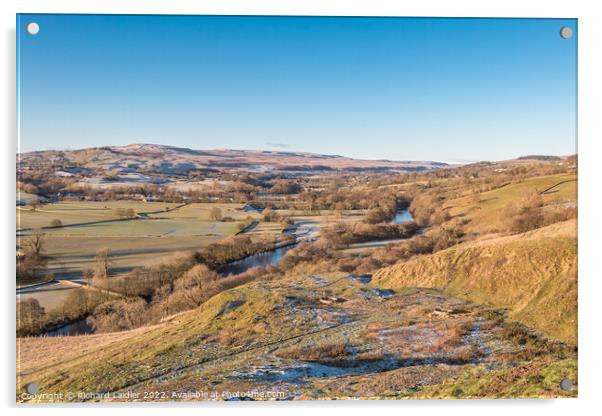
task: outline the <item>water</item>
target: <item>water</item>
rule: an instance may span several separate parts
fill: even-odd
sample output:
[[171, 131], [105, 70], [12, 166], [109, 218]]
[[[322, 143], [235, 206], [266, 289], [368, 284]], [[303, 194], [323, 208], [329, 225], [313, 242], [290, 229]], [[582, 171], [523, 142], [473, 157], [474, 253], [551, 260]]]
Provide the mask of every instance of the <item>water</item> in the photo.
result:
[[395, 215], [392, 221], [390, 222], [393, 224], [399, 224], [411, 221], [413, 221], [413, 218], [411, 214], [408, 209], [404, 209], [402, 210], [398, 210]]
[[[219, 274], [223, 276], [227, 276], [231, 274], [239, 274], [248, 270], [254, 267], [264, 267], [270, 265], [274, 266], [278, 264], [286, 252], [295, 247], [295, 245], [290, 245], [266, 252], [253, 255], [237, 261], [224, 265], [218, 269]], [[404, 209], [397, 211], [391, 223], [396, 224], [404, 223], [413, 220], [413, 219], [408, 209]], [[311, 227], [307, 224], [298, 224], [297, 233], [295, 233], [298, 237], [302, 235], [307, 237], [310, 234], [319, 232], [319, 227]], [[372, 241], [361, 243], [357, 247], [375, 247], [389, 243], [397, 242], [404, 239], [389, 239], [391, 240]], [[350, 247], [355, 247], [355, 244]]]
[[368, 248], [375, 248], [384, 246], [389, 244], [398, 243], [407, 239], [408, 238], [392, 238], [394, 239], [373, 240], [365, 242], [360, 243], [356, 243], [349, 245], [349, 249]]
[[69, 336], [89, 334], [93, 333], [92, 327], [87, 323], [86, 319], [82, 319], [77, 321], [55, 329], [48, 331], [42, 335], [47, 336]]
[[274, 265], [278, 264], [286, 252], [287, 252], [296, 246], [294, 245], [290, 245], [270, 251], [253, 255], [237, 261], [221, 266], [218, 270], [219, 274], [223, 276], [227, 276], [230, 274], [239, 274], [248, 270], [254, 267], [264, 267], [270, 265]]

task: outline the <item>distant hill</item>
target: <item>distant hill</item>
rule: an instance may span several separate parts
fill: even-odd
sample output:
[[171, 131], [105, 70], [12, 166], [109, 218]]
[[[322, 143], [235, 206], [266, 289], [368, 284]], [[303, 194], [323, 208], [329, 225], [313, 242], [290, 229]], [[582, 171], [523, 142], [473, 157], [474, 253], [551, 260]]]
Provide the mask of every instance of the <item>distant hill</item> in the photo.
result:
[[519, 160], [531, 160], [550, 161], [557, 161], [562, 159], [561, 157], [548, 155], [526, 155], [528, 156], [523, 156], [516, 158]]
[[117, 173], [146, 173], [185, 174], [192, 170], [227, 171], [235, 170], [256, 172], [271, 171], [314, 173], [334, 171], [419, 171], [444, 167], [448, 164], [438, 162], [422, 161], [361, 160], [335, 155], [326, 155], [301, 152], [267, 151], [222, 149], [218, 150], [196, 150], [165, 145], [147, 144], [134, 144], [123, 146], [112, 146], [66, 151], [38, 151], [20, 154], [20, 167], [24, 168], [48, 165], [57, 167], [70, 166]]

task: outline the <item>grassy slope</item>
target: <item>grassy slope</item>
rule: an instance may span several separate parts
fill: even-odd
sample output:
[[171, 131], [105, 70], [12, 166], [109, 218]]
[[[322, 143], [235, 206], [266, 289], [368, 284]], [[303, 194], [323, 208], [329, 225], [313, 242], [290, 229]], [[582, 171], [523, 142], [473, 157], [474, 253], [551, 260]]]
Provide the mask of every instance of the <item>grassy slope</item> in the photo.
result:
[[504, 210], [512, 203], [517, 200], [527, 191], [534, 190], [541, 192], [561, 182], [565, 182], [542, 196], [545, 205], [552, 205], [567, 202], [575, 202], [577, 198], [577, 175], [554, 175], [531, 178], [521, 182], [511, 184], [489, 191], [481, 193], [477, 197], [473, 195], [461, 197], [450, 201], [445, 206], [452, 216], [465, 218], [471, 220], [466, 227], [466, 231], [482, 234], [498, 231], [505, 228], [504, 223], [505, 219]]
[[565, 391], [560, 388], [560, 382], [564, 379], [577, 380], [577, 359], [573, 357], [560, 360], [556, 360], [547, 358], [534, 360], [514, 367], [488, 372], [479, 367], [470, 369], [458, 378], [451, 378], [438, 385], [427, 386], [412, 398], [425, 399], [474, 398], [482, 399], [493, 398], [540, 397], [538, 398], [574, 397], [575, 391]]
[[[437, 357], [437, 349], [433, 347], [466, 321], [471, 329], [483, 308], [442, 297], [435, 291], [403, 290], [389, 300], [373, 294], [373, 288], [338, 274], [316, 276], [300, 274], [273, 281], [253, 282], [219, 294], [197, 309], [177, 315], [160, 324], [119, 333], [57, 338], [21, 338], [17, 340], [19, 355], [17, 391], [21, 392], [25, 384], [35, 381], [45, 393], [89, 391], [206, 391], [210, 390], [245, 391], [250, 388], [277, 390], [293, 393], [299, 398], [356, 397], [376, 398], [409, 397], [438, 397], [457, 396], [455, 383], [463, 378], [465, 391], [459, 397], [488, 396], [546, 397], [575, 394], [558, 391], [558, 377], [576, 380], [574, 355], [567, 356], [568, 361], [556, 364], [552, 356], [545, 354], [532, 364], [512, 355], [524, 347], [497, 336], [502, 328], [485, 329], [475, 342], [493, 351], [490, 362], [473, 361], [469, 363], [409, 365], [392, 370], [354, 375], [353, 366], [342, 365], [339, 370], [346, 376], [317, 376], [299, 384], [267, 380], [252, 381], [237, 378], [237, 374], [254, 374], [257, 369], [274, 367], [274, 375], [300, 364], [294, 358], [282, 360], [276, 353], [302, 345], [313, 347], [339, 341], [351, 343], [365, 366], [380, 358], [416, 356]], [[347, 300], [336, 304], [321, 304], [315, 298], [329, 294]], [[444, 323], [436, 312], [459, 307], [460, 314], [447, 316]], [[462, 342], [472, 342], [471, 336], [462, 338]], [[520, 379], [521, 374], [529, 375], [528, 379]], [[431, 387], [416, 389], [417, 384]]]
[[374, 283], [384, 287], [431, 287], [444, 289], [448, 293], [476, 302], [509, 309], [511, 317], [527, 324], [554, 338], [574, 344], [577, 340], [577, 255], [576, 220], [570, 220], [523, 234], [503, 237], [493, 237], [459, 245], [432, 255], [420, 256], [378, 271], [374, 276]]
[[[150, 377], [156, 377], [177, 367], [188, 366], [224, 353], [224, 347], [204, 351], [202, 347], [207, 335], [215, 336], [224, 330], [232, 331], [231, 350], [235, 350], [244, 341], [257, 339], [252, 325], [257, 315], [265, 317], [264, 324], [269, 328], [274, 328], [278, 332], [268, 334], [277, 338], [289, 333], [296, 328], [282, 323], [283, 317], [269, 312], [284, 298], [275, 291], [267, 291], [257, 287], [247, 287], [228, 291], [216, 296], [197, 309], [177, 316], [161, 324], [125, 332], [118, 342], [105, 342], [116, 334], [101, 334], [91, 336], [100, 340], [98, 348], [87, 342], [88, 337], [62, 337], [67, 350], [79, 349], [79, 342], [86, 342], [86, 353], [62, 358], [62, 352], [51, 347], [52, 339], [19, 339], [20, 348], [31, 349], [33, 342], [44, 353], [35, 357], [29, 356], [27, 368], [18, 368], [17, 384], [21, 386], [34, 380], [44, 386], [46, 391], [109, 391], [138, 383]], [[246, 306], [239, 311], [219, 314], [229, 303], [237, 300], [246, 300]], [[48, 361], [57, 363], [53, 366], [47, 366]], [[248, 297], [254, 299], [249, 303]]]

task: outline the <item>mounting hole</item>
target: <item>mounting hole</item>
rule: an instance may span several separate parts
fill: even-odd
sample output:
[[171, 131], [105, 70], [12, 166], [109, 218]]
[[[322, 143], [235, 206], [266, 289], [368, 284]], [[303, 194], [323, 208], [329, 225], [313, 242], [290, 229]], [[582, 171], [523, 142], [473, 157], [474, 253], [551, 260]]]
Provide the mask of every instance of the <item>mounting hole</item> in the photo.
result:
[[36, 35], [38, 34], [40, 29], [39, 25], [35, 22], [30, 22], [32, 23], [28, 23], [26, 27], [27, 32], [31, 35]]
[[30, 383], [26, 385], [25, 384], [25, 389], [28, 394], [33, 395], [37, 394], [39, 390], [39, 388], [38, 384], [34, 383]]
[[560, 36], [564, 39], [569, 39], [573, 36], [573, 32], [571, 28], [569, 27], [562, 27], [560, 30]]
[[565, 391], [569, 391], [573, 389], [573, 383], [568, 379], [563, 379], [560, 383], [560, 385], [561, 389]]

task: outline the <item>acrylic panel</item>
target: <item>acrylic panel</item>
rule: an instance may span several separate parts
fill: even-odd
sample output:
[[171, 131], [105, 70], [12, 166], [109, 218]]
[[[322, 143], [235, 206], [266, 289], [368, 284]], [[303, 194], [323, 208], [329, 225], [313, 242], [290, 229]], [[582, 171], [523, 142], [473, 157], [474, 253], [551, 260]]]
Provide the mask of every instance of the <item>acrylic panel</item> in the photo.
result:
[[379, 399], [536, 398], [577, 397], [577, 19], [550, 19], [22, 14], [17, 16], [18, 150], [16, 157], [16, 282], [17, 402], [52, 402]]

